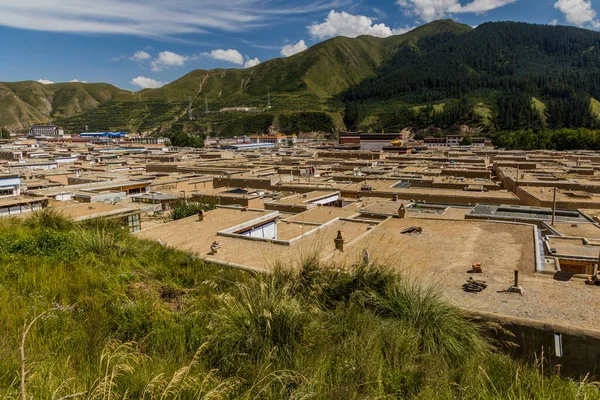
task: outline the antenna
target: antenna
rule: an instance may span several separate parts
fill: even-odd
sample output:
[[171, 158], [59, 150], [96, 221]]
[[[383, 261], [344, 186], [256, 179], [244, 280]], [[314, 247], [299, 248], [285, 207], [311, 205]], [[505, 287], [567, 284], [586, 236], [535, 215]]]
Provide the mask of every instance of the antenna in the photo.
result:
[[205, 113], [207, 113], [208, 115], [209, 111], [208, 102], [207, 98], [207, 94], [205, 94]]
[[193, 101], [191, 96], [188, 96], [189, 105], [188, 106], [188, 114], [189, 120], [193, 120], [194, 118], [193, 119], [192, 105]]
[[271, 108], [270, 93], [270, 88], [271, 87], [267, 86], [268, 96], [268, 101], [267, 108]]

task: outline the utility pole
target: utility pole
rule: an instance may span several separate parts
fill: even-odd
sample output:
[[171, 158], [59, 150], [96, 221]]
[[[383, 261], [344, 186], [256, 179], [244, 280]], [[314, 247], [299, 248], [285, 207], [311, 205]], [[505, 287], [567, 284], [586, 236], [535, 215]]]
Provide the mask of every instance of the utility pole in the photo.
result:
[[205, 92], [205, 113], [208, 114], [209, 112], [208, 102], [207, 98], [207, 94]]
[[553, 199], [552, 216], [552, 226], [556, 225], [555, 224], [556, 205], [556, 197], [557, 189], [558, 188], [554, 187], [553, 195]]
[[192, 98], [191, 96], [188, 96], [189, 105], [188, 106], [188, 116], [189, 120], [193, 120], [192, 103], [193, 103]]

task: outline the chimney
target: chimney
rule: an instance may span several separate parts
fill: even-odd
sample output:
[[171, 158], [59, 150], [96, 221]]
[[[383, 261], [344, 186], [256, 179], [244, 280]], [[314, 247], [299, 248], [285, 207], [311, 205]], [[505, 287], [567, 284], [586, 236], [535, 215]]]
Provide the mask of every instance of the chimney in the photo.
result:
[[398, 209], [398, 217], [401, 219], [407, 218], [406, 217], [407, 210], [404, 204], [401, 204], [399, 208]]
[[341, 252], [345, 251], [344, 250], [344, 243], [345, 241], [343, 237], [342, 230], [338, 231], [336, 238], [334, 240], [335, 246], [335, 250], [339, 250]]

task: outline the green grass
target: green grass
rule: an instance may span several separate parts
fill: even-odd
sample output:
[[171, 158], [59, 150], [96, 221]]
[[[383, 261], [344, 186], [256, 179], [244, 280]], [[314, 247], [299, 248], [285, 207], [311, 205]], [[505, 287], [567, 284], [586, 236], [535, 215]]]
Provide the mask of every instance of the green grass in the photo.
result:
[[315, 257], [309, 257], [294, 271], [283, 264], [271, 275], [258, 275], [205, 263], [182, 252], [137, 239], [110, 222], [102, 221], [74, 224], [48, 211], [25, 220], [0, 220], [0, 340], [0, 398], [20, 398], [20, 362], [18, 350], [24, 326], [43, 311], [53, 309], [33, 324], [26, 341], [26, 393], [34, 399], [56, 399], [78, 393], [84, 399], [169, 399], [224, 398], [247, 399], [354, 399], [371, 398], [394, 399], [591, 399], [600, 396], [597, 387], [551, 375], [544, 376], [538, 366], [518, 362], [496, 352], [484, 334], [490, 327], [469, 319], [464, 312], [442, 301], [434, 289], [425, 288], [380, 266], [350, 265], [344, 270], [323, 269]]
[[494, 118], [493, 111], [484, 103], [477, 103], [473, 108], [473, 113], [475, 117], [479, 119], [481, 125], [489, 127], [493, 125]]
[[547, 109], [546, 105], [540, 100], [533, 96], [532, 100], [532, 104], [533, 108], [537, 111], [544, 125], [546, 124], [548, 118], [547, 113], [546, 114]]
[[592, 111], [595, 116], [600, 119], [600, 101], [597, 100], [593, 98], [591, 98], [591, 103]]

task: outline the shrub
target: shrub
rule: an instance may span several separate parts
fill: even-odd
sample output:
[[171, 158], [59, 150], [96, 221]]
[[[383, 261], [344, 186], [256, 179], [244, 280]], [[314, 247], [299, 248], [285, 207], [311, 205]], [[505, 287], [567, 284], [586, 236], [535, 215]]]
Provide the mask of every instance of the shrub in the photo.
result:
[[441, 300], [439, 292], [432, 288], [424, 288], [413, 282], [404, 280], [395, 285], [387, 286], [383, 292], [369, 292], [368, 297], [369, 304], [379, 315], [404, 322], [416, 330], [422, 350], [427, 354], [434, 354], [445, 358], [457, 365], [471, 358], [483, 356], [490, 350], [490, 346], [482, 334], [483, 326], [469, 319], [465, 312]]
[[216, 208], [216, 201], [212, 200], [204, 200], [201, 202], [179, 199], [172, 205], [171, 214], [171, 220], [177, 220], [195, 215], [196, 215], [202, 210], [207, 211], [212, 210]]

